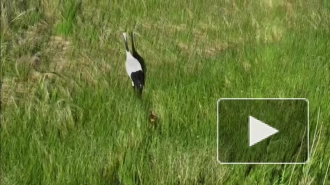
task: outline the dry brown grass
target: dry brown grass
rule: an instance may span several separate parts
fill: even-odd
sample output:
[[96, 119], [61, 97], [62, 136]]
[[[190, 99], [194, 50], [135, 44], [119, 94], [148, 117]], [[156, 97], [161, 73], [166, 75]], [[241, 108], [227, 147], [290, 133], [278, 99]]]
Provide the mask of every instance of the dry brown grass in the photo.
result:
[[[79, 76], [87, 83], [96, 84], [95, 76], [100, 73], [90, 71], [93, 67], [94, 63], [82, 57], [74, 60], [70, 57], [73, 50], [71, 42], [59, 36], [49, 36], [49, 31], [53, 27], [44, 21], [35, 25], [28, 27], [26, 31], [21, 34], [12, 32], [8, 30], [7, 34], [12, 38], [9, 43], [11, 49], [7, 55], [9, 56], [9, 60], [4, 61], [7, 66], [14, 64], [16, 75], [6, 75], [2, 81], [1, 94], [1, 101], [4, 107], [8, 105], [16, 104], [22, 101], [30, 101], [37, 97], [35, 95], [40, 89], [40, 87], [45, 87], [47, 92], [56, 89], [60, 92], [63, 97], [70, 97], [69, 90], [78, 86], [76, 80]], [[102, 69], [108, 71], [110, 67], [103, 64]], [[80, 74], [76, 72], [80, 70]]]

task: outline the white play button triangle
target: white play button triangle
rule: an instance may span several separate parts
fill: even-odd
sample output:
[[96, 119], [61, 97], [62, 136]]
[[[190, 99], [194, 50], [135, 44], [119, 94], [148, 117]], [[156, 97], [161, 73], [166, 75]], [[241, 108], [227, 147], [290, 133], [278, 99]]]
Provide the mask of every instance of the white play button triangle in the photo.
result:
[[249, 116], [249, 146], [252, 146], [261, 141], [273, 135], [278, 132], [278, 130], [274, 128], [251, 116]]

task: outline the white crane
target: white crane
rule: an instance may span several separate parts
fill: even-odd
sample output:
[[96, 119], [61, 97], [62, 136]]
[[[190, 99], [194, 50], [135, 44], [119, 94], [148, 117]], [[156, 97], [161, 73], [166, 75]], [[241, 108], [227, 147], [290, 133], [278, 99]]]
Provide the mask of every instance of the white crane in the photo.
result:
[[128, 44], [127, 43], [127, 39], [126, 32], [124, 32], [123, 35], [125, 44], [126, 54], [126, 69], [127, 73], [130, 78], [132, 82], [132, 87], [134, 87], [141, 95], [144, 85], [144, 73], [140, 63], [137, 59], [133, 57], [129, 50]]

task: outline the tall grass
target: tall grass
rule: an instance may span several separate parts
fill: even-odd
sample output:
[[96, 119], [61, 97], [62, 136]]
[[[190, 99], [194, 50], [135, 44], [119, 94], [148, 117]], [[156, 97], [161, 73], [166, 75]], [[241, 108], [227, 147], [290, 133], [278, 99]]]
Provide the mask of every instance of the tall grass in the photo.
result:
[[[329, 47], [330, 3], [321, 0], [288, 2], [280, 0], [242, 1], [125, 1], [12, 1], [1, 1], [1, 184], [256, 184], [327, 184], [330, 180], [327, 175], [329, 166], [329, 108], [330, 60]], [[222, 97], [296, 97], [309, 99], [312, 155], [308, 165], [259, 165], [255, 166], [235, 165], [221, 165], [216, 162], [216, 101]], [[121, 32], [132, 30], [136, 33], [136, 48], [146, 61], [148, 73], [142, 102], [135, 97], [124, 68], [125, 55]], [[153, 111], [158, 117], [157, 127], [151, 127], [148, 118], [149, 111]]]

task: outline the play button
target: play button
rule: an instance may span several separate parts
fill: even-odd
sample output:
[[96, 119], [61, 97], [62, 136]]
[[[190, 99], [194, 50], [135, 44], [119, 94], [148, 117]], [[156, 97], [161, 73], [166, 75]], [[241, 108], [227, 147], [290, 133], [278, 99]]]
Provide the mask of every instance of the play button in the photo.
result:
[[263, 122], [251, 116], [249, 116], [249, 145], [250, 147], [267, 138], [277, 133], [278, 131], [278, 130], [272, 127], [271, 127]]
[[309, 155], [309, 104], [307, 99], [299, 98], [220, 98], [217, 103], [217, 159], [219, 163], [224, 164], [304, 164], [308, 161]]

